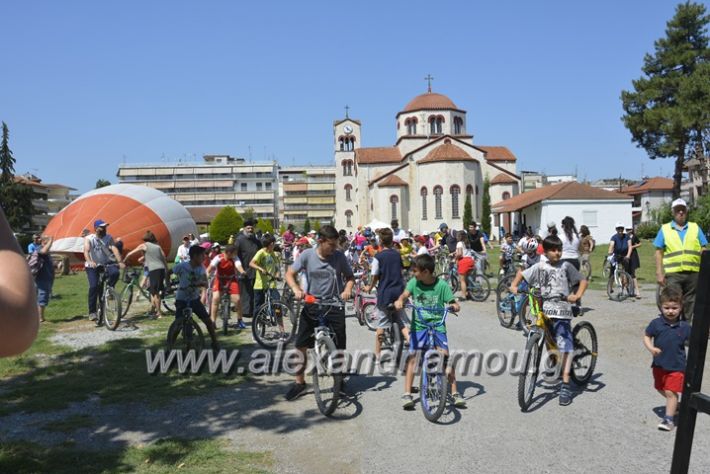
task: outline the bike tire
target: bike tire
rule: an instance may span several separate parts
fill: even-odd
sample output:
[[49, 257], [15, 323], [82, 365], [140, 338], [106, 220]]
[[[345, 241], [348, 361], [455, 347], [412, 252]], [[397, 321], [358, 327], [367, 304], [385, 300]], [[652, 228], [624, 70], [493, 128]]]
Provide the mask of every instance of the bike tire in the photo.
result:
[[520, 326], [525, 336], [529, 334], [536, 322], [535, 318], [530, 308], [529, 301], [526, 297], [521, 306], [519, 316]]
[[388, 328], [384, 328], [382, 341], [380, 346], [381, 354], [385, 352], [389, 352], [392, 354], [392, 358], [398, 367], [401, 359], [403, 348], [401, 329], [400, 324], [394, 321]]
[[444, 281], [451, 287], [453, 294], [459, 291], [460, 286], [457, 274], [455, 278], [453, 278], [450, 272], [444, 272], [439, 274], [435, 277]]
[[498, 318], [501, 325], [505, 328], [510, 328], [515, 320], [515, 301], [514, 296], [510, 293], [509, 286], [506, 281], [502, 281], [498, 286], [496, 290], [496, 309]]
[[[269, 349], [277, 348], [279, 344], [286, 345], [295, 338], [294, 326], [292, 324], [291, 310], [287, 305], [280, 301], [271, 301], [270, 306], [268, 302], [260, 306], [252, 320], [252, 334], [255, 341], [262, 347]], [[281, 331], [278, 324], [279, 316], [283, 322], [284, 328], [285, 340], [281, 340]]]
[[528, 410], [532, 402], [539, 372], [540, 363], [542, 352], [542, 345], [541, 341], [542, 335], [538, 330], [529, 334], [526, 343], [524, 356], [525, 358], [518, 380], [518, 402], [522, 412], [524, 412]]
[[[490, 283], [487, 278], [481, 275], [476, 275], [474, 282], [469, 281], [469, 285], [467, 291], [470, 296], [474, 301], [478, 302], [482, 302], [487, 300], [490, 295], [491, 291]], [[474, 285], [470, 285], [471, 282]]]
[[625, 295], [625, 298], [635, 298], [636, 292], [635, 283], [634, 285], [634, 280], [630, 273], [624, 271], [627, 283]]
[[132, 284], [127, 284], [122, 290], [120, 295], [121, 307], [121, 316], [122, 318], [126, 316], [131, 305], [133, 300], [134, 293]]
[[106, 328], [112, 331], [116, 330], [120, 324], [122, 315], [120, 297], [113, 287], [108, 286], [105, 290], [103, 298], [104, 302], [103, 321]]
[[612, 266], [610, 262], [605, 258], [604, 261], [602, 268], [602, 275], [603, 277], [608, 279], [613, 272], [612, 271]]
[[421, 368], [420, 383], [420, 398], [422, 411], [426, 419], [431, 422], [436, 422], [443, 413], [447, 403], [449, 388], [448, 380], [445, 372], [438, 371], [434, 372], [426, 370], [426, 360]]
[[376, 306], [374, 302], [367, 302], [362, 305], [362, 318], [369, 330], [374, 331], [376, 330], [379, 324], [379, 318], [376, 310]]
[[172, 290], [169, 291], [164, 291], [161, 297], [161, 303], [164, 309], [169, 312], [175, 314], [175, 304], [176, 292]]
[[230, 317], [231, 304], [231, 300], [227, 299], [225, 306], [225, 301], [221, 301], [220, 311], [220, 315], [222, 323], [222, 332], [225, 337], [228, 333], [228, 324]]
[[616, 288], [616, 283], [613, 274], [611, 274], [607, 279], [606, 291], [607, 295], [610, 300], [614, 300], [616, 297], [618, 300], [618, 297], [619, 296], [615, 296], [615, 291], [617, 295], [618, 295], [618, 292]]
[[[204, 335], [200, 326], [191, 316], [188, 322], [184, 322], [184, 318], [176, 318], [171, 324], [168, 330], [167, 341], [168, 350], [175, 350], [179, 349], [184, 352], [188, 352], [193, 349], [198, 353], [204, 349], [205, 341]], [[191, 331], [189, 335], [184, 334], [189, 327]]]
[[319, 411], [325, 416], [331, 416], [337, 407], [340, 397], [343, 377], [341, 374], [331, 373], [331, 361], [330, 356], [337, 350], [334, 342], [330, 337], [324, 336], [322, 337], [317, 337], [315, 342], [317, 358], [316, 365], [312, 373], [312, 379], [315, 398]]
[[584, 385], [589, 381], [594, 372], [597, 360], [598, 352], [598, 346], [597, 335], [595, 330], [591, 323], [584, 321], [576, 324], [573, 330], [574, 352], [570, 376], [575, 383], [579, 385]]

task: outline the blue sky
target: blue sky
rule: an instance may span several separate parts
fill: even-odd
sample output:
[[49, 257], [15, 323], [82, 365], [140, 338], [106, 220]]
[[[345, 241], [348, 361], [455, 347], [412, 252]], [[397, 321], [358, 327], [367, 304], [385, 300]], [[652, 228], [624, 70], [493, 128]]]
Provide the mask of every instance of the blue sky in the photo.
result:
[[4, 2], [2, 9], [0, 99], [0, 119], [9, 125], [17, 172], [31, 171], [47, 181], [68, 184], [82, 191], [90, 190], [98, 177], [114, 181], [119, 163], [196, 160], [206, 153], [220, 153], [260, 160], [274, 158], [283, 164], [333, 163], [332, 121], [343, 117], [346, 103], [351, 106], [351, 116], [363, 120], [362, 146], [389, 146], [395, 142], [395, 115], [413, 97], [426, 91], [425, 75], [434, 75], [433, 90], [448, 95], [459, 107], [468, 111], [467, 129], [481, 145], [506, 145], [518, 156], [518, 170], [541, 170], [550, 174], [571, 173], [590, 179], [615, 176], [667, 175], [673, 171], [670, 160], [651, 161], [632, 142], [620, 119], [622, 112], [619, 96], [640, 74], [644, 53], [651, 52], [676, 7], [673, 1], [520, 2], [496, 1], [366, 1], [352, 2], [124, 1], [120, 2], [68, 1]]

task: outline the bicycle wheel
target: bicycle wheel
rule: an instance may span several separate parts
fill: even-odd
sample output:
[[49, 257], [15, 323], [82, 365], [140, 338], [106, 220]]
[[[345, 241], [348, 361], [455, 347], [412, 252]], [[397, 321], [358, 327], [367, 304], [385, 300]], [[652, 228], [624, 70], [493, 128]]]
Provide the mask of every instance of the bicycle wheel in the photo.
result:
[[508, 281], [503, 280], [498, 286], [496, 290], [496, 309], [500, 324], [507, 329], [511, 327], [515, 318], [515, 296], [510, 291]]
[[121, 308], [121, 317], [125, 317], [132, 303], [133, 299], [133, 284], [127, 284], [122, 290], [120, 294]]
[[626, 274], [625, 277], [626, 284], [625, 289], [625, 298], [635, 298], [636, 292], [635, 283], [634, 285], [634, 280], [630, 273], [624, 272]]
[[602, 273], [603, 277], [608, 279], [613, 272], [611, 263], [605, 258], [604, 261], [602, 268]]
[[439, 370], [427, 370], [427, 361], [425, 360], [421, 369], [420, 382], [420, 395], [422, 411], [426, 419], [431, 422], [436, 422], [443, 412], [445, 408], [448, 396], [449, 388], [448, 380], [446, 374]]
[[490, 295], [491, 291], [490, 284], [487, 278], [481, 275], [477, 275], [473, 281], [469, 278], [467, 292], [474, 301], [481, 302], [485, 301]]
[[400, 325], [395, 322], [388, 327], [384, 329], [381, 342], [381, 354], [388, 353], [391, 355], [391, 359], [395, 361], [399, 365], [403, 348], [402, 345], [402, 338]]
[[165, 310], [171, 313], [175, 314], [175, 298], [176, 294], [174, 289], [168, 289], [166, 288], [163, 292], [161, 300], [161, 303]]
[[542, 345], [540, 341], [542, 335], [538, 330], [529, 335], [526, 344], [524, 356], [525, 357], [518, 382], [518, 402], [522, 411], [527, 411], [532, 402], [535, 388], [539, 372], [539, 368], [542, 352]]
[[168, 350], [179, 350], [186, 352], [193, 350], [199, 353], [203, 350], [205, 342], [203, 333], [198, 323], [190, 316], [187, 320], [181, 317], [175, 319], [171, 324], [168, 331], [167, 340], [167, 344]]
[[333, 368], [334, 362], [332, 356], [336, 350], [335, 344], [329, 336], [318, 336], [315, 343], [316, 365], [312, 373], [312, 379], [317, 406], [322, 414], [329, 417], [336, 409], [339, 401], [342, 384], [342, 375], [333, 372]]
[[437, 274], [436, 278], [444, 281], [452, 288], [452, 292], [456, 293], [459, 289], [460, 285], [459, 284], [458, 275], [452, 276], [450, 272], [445, 272]]
[[574, 352], [570, 376], [575, 383], [579, 385], [586, 384], [594, 373], [598, 352], [596, 331], [590, 322], [585, 321], [577, 324], [573, 330]]
[[520, 325], [523, 332], [526, 336], [529, 334], [535, 324], [535, 315], [533, 315], [529, 304], [529, 300], [525, 297], [520, 308], [519, 315]]
[[113, 287], [108, 286], [105, 290], [103, 298], [104, 300], [104, 313], [103, 318], [106, 328], [110, 330], [116, 330], [120, 323], [122, 315], [120, 297]]
[[[252, 333], [255, 341], [261, 346], [268, 349], [275, 348], [280, 344], [287, 344], [295, 337], [290, 310], [288, 306], [279, 301], [271, 301], [271, 303], [265, 303], [257, 310], [257, 314], [252, 321]], [[283, 333], [280, 324], [284, 326]]]
[[363, 304], [362, 309], [362, 317], [366, 325], [371, 331], [375, 331], [377, 329], [379, 322], [379, 317], [377, 312], [375, 303], [371, 302]]
[[606, 291], [607, 295], [610, 300], [618, 299], [619, 292], [616, 286], [616, 283], [613, 272], [607, 279]]
[[230, 318], [231, 302], [230, 298], [227, 298], [220, 301], [220, 315], [222, 323], [222, 329], [223, 335], [227, 335], [228, 331], [228, 323]]

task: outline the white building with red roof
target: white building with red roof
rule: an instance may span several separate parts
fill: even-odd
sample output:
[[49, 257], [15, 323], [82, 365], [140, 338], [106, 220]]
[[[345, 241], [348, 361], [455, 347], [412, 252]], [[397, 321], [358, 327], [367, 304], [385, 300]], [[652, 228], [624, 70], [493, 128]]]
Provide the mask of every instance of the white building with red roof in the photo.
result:
[[637, 225], [642, 222], [652, 221], [653, 217], [653, 212], [672, 201], [673, 180], [669, 178], [659, 177], [652, 177], [650, 178], [645, 178], [639, 183], [621, 188], [621, 192], [634, 198], [633, 205], [633, 224]]
[[348, 117], [334, 122], [334, 141], [336, 172], [336, 227], [350, 231], [375, 219], [387, 222], [398, 218], [400, 227], [418, 233], [431, 232], [444, 222], [452, 229], [463, 229], [464, 204], [467, 196], [471, 196], [473, 219], [478, 222], [489, 217], [481, 214], [484, 178], [491, 179], [491, 202], [507, 199], [518, 194], [521, 188], [521, 179], [516, 170], [517, 157], [505, 146], [485, 146], [473, 143], [473, 135], [467, 129], [466, 111], [460, 108], [447, 96], [429, 91], [412, 99], [396, 117], [396, 141], [392, 147], [362, 147], [361, 122]]

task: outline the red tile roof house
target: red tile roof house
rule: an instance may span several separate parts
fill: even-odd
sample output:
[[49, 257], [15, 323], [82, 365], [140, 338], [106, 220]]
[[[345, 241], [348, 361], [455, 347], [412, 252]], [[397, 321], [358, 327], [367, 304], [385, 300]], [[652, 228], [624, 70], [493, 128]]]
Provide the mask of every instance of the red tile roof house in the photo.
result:
[[633, 207], [633, 224], [637, 225], [641, 223], [653, 220], [652, 212], [672, 201], [672, 196], [673, 180], [669, 178], [659, 177], [653, 177], [651, 178], [646, 178], [640, 183], [622, 188], [621, 192], [634, 198]]
[[[492, 215], [494, 224], [509, 216], [518, 215], [515, 221], [520, 222], [524, 228], [531, 227], [534, 233], [545, 236], [548, 222], [554, 222], [561, 231], [561, 219], [570, 215], [575, 221], [577, 229], [583, 224], [588, 226], [593, 237], [599, 242], [607, 241], [613, 234], [616, 222], [622, 222], [626, 227], [632, 223], [632, 197], [615, 191], [608, 191], [577, 182], [565, 182], [535, 189], [492, 204]], [[516, 228], [512, 231], [522, 231]]]

